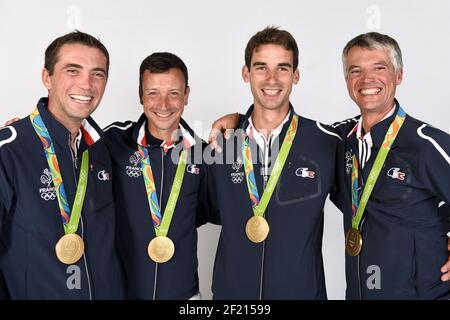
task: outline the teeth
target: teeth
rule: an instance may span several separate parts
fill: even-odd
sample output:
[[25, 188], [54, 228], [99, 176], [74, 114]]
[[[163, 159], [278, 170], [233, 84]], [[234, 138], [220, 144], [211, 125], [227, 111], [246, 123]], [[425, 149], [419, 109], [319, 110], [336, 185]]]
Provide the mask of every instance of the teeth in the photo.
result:
[[76, 95], [70, 95], [71, 99], [72, 99], [80, 103], [85, 103], [89, 102], [94, 98], [90, 96]]
[[277, 95], [280, 90], [274, 89], [276, 90], [264, 89], [263, 88], [263, 92], [268, 95], [274, 96]]
[[169, 117], [172, 113], [165, 114], [157, 113], [155, 114], [160, 117], [165, 118]]
[[378, 94], [381, 90], [380, 88], [370, 88], [368, 89], [361, 89], [360, 92], [362, 95], [374, 95]]

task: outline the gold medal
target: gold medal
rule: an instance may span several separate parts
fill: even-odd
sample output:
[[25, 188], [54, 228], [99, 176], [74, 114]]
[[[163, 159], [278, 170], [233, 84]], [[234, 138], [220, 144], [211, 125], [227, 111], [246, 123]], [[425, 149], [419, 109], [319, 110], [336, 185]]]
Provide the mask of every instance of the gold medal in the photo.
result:
[[250, 241], [257, 243], [263, 242], [267, 237], [270, 229], [268, 224], [265, 218], [258, 216], [253, 216], [247, 221], [245, 230], [246, 234]]
[[84, 253], [84, 248], [85, 248], [83, 239], [79, 235], [75, 233], [67, 234], [60, 238], [55, 247], [56, 257], [63, 263], [69, 265], [76, 263], [80, 260]]
[[174, 254], [175, 248], [174, 244], [171, 239], [165, 236], [157, 236], [151, 240], [148, 246], [148, 254], [150, 258], [154, 261], [158, 263], [164, 263], [170, 260]]
[[356, 228], [352, 228], [347, 231], [346, 238], [346, 251], [348, 255], [353, 256], [358, 256], [361, 250], [362, 246], [362, 236], [359, 230], [355, 229]]

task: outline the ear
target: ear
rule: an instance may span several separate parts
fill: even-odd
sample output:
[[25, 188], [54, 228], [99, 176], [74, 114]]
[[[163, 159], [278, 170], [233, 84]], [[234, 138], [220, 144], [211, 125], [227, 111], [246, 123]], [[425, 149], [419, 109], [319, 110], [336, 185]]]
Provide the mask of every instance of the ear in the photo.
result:
[[401, 84], [403, 77], [403, 69], [400, 69], [400, 70], [396, 72], [396, 84], [399, 85]]
[[50, 77], [51, 77], [47, 69], [45, 68], [43, 68], [42, 73], [42, 77], [41, 75], [42, 81], [45, 87], [49, 90], [50, 90], [52, 86], [51, 85], [51, 81]]
[[298, 68], [294, 71], [294, 77], [293, 81], [295, 85], [296, 84], [299, 82], [300, 76], [300, 72]]
[[143, 89], [141, 88], [141, 84], [139, 84], [138, 88], [139, 98], [140, 104], [143, 105]]
[[242, 75], [244, 82], [248, 83], [250, 81], [249, 72], [250, 72], [246, 65], [245, 64], [242, 68]]
[[188, 101], [190, 90], [190, 88], [191, 87], [187, 86], [185, 92], [184, 103], [185, 107], [188, 103]]

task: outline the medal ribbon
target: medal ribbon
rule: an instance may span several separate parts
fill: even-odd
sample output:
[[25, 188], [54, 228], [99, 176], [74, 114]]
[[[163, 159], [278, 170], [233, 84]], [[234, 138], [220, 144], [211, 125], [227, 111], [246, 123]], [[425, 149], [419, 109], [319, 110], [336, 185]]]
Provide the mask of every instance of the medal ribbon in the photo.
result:
[[181, 153], [176, 172], [172, 185], [170, 195], [162, 219], [161, 218], [161, 211], [156, 191], [154, 180], [147, 148], [138, 144], [138, 151], [141, 156], [141, 167], [145, 184], [147, 196], [150, 208], [154, 228], [156, 236], [167, 236], [167, 235], [183, 182], [184, 174], [186, 170], [187, 150], [183, 150]]
[[404, 122], [406, 115], [405, 111], [400, 106], [395, 118], [390, 125], [384, 138], [384, 140], [378, 153], [372, 168], [370, 172], [360, 200], [358, 198], [358, 176], [359, 172], [358, 167], [358, 162], [355, 156], [353, 156], [352, 179], [352, 210], [353, 214], [352, 221], [352, 227], [358, 231], [363, 214], [371, 194], [373, 190], [391, 147], [398, 134], [398, 133]]
[[242, 151], [243, 155], [245, 172], [249, 195], [252, 205], [253, 212], [255, 216], [263, 217], [277, 183], [280, 176], [293, 142], [298, 126], [298, 116], [294, 114], [282, 144], [281, 150], [277, 156], [271, 176], [260, 200], [257, 188], [253, 166], [251, 151], [248, 136], [243, 137]]
[[58, 161], [53, 143], [49, 133], [41, 117], [37, 108], [33, 110], [30, 116], [31, 123], [36, 133], [41, 141], [51, 174], [53, 183], [55, 188], [61, 217], [62, 217], [65, 234], [75, 233], [77, 231], [87, 187], [88, 175], [89, 157], [88, 150], [83, 152], [82, 157], [81, 169], [72, 211], [70, 210], [66, 194]]

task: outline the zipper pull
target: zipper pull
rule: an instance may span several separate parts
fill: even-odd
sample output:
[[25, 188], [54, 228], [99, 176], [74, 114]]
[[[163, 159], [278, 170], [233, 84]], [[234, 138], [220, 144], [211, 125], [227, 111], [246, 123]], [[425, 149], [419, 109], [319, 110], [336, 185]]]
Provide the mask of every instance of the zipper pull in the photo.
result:
[[264, 185], [264, 190], [266, 187], [268, 182], [269, 176], [268, 175], [264, 175], [263, 177]]

